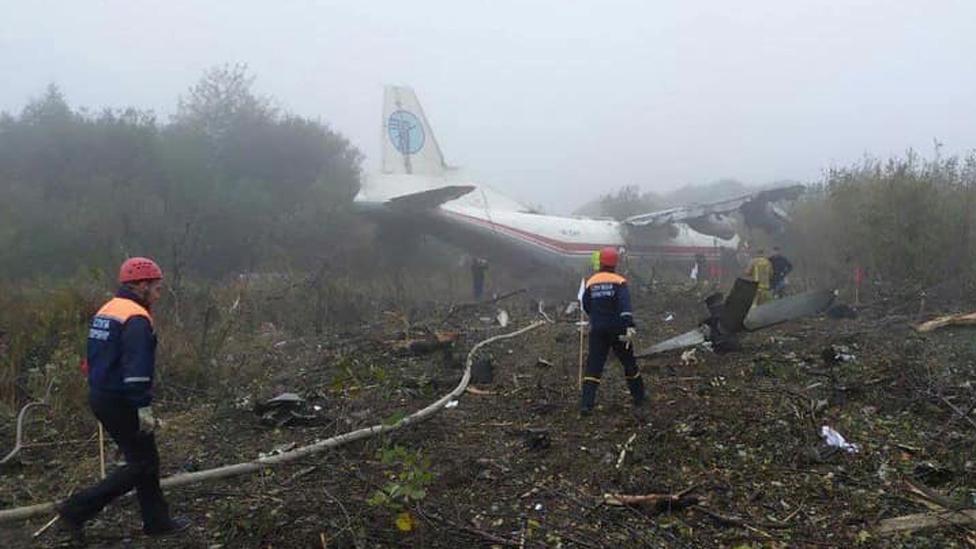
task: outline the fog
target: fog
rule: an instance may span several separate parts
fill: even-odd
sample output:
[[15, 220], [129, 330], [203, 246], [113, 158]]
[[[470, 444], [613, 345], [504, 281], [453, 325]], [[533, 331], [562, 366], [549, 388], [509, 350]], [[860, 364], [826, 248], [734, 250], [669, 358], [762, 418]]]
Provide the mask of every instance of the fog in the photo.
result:
[[4, 2], [0, 26], [0, 111], [17, 112], [51, 82], [59, 83], [71, 104], [93, 108], [131, 106], [152, 109], [164, 119], [175, 111], [177, 99], [210, 66], [243, 61], [257, 77], [256, 90], [274, 96], [283, 108], [301, 115], [321, 117], [367, 154], [366, 170], [375, 167], [379, 149], [382, 85], [389, 82], [414, 86], [450, 163], [463, 166], [485, 183], [553, 212], [566, 212], [603, 192], [631, 183], [656, 192], [731, 176], [756, 185], [784, 179], [815, 181], [828, 166], [849, 164], [866, 155], [884, 157], [913, 148], [930, 155], [936, 138], [947, 154], [971, 149], [976, 140], [976, 76], [970, 59], [976, 48], [976, 4], [964, 1], [732, 2], [387, 2], [192, 2], [188, 1]]

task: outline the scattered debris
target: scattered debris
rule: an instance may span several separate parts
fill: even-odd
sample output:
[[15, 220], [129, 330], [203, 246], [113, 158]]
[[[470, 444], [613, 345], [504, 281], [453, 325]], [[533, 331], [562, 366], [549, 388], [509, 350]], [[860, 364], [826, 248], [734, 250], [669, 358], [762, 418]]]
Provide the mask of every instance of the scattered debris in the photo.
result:
[[704, 343], [706, 340], [706, 334], [707, 328], [704, 332], [701, 328], [697, 328], [656, 344], [646, 351], [636, 355], [636, 358], [646, 358], [674, 350], [682, 349]]
[[492, 358], [487, 355], [486, 356], [482, 356], [475, 360], [471, 370], [471, 383], [477, 385], [485, 385], [493, 383], [494, 375], [494, 371]]
[[525, 446], [531, 450], [541, 450], [549, 448], [551, 445], [551, 437], [548, 429], [538, 428], [529, 428], [522, 433]]
[[850, 347], [843, 345], [831, 345], [823, 350], [821, 353], [821, 357], [826, 365], [832, 365], [856, 361], [856, 356], [851, 351]]
[[296, 393], [285, 392], [256, 405], [253, 411], [260, 417], [263, 424], [278, 427], [288, 425], [309, 424], [318, 418], [314, 408], [310, 410], [307, 401]]
[[688, 366], [694, 364], [698, 364], [699, 360], [696, 354], [697, 348], [693, 348], [682, 352], [680, 359], [682, 366]]
[[839, 448], [851, 453], [858, 453], [860, 449], [859, 445], [847, 442], [845, 438], [840, 433], [828, 426], [824, 425], [821, 429], [821, 435], [828, 446]]
[[826, 316], [833, 319], [854, 319], [858, 318], [858, 311], [851, 306], [846, 304], [837, 304], [827, 309]]
[[496, 320], [501, 327], [507, 327], [510, 321], [510, 317], [507, 311], [503, 309], [499, 309], [496, 316]]
[[270, 399], [265, 402], [265, 406], [272, 406], [282, 404], [300, 404], [305, 400], [296, 393], [286, 392], [287, 393], [282, 393], [277, 396]]
[[254, 408], [254, 404], [252, 400], [252, 396], [248, 394], [241, 397], [237, 399], [234, 403], [234, 407], [239, 410], [251, 410]]
[[267, 452], [259, 453], [258, 458], [261, 459], [265, 459], [274, 456], [283, 454], [292, 450], [298, 446], [294, 441], [289, 443], [278, 446]]
[[631, 446], [635, 439], [636, 439], [637, 433], [633, 433], [624, 444], [621, 449], [619, 456], [616, 463], [616, 469], [620, 469], [624, 462], [627, 453], [631, 448]]
[[537, 359], [536, 366], [539, 367], [551, 368], [553, 365], [553, 363], [541, 357]]
[[459, 405], [459, 401], [457, 400], [452, 400], [448, 402], [443, 406], [447, 409], [455, 408]]
[[665, 323], [669, 323], [673, 321], [675, 318], [675, 316], [673, 312], [667, 312], [663, 320]]

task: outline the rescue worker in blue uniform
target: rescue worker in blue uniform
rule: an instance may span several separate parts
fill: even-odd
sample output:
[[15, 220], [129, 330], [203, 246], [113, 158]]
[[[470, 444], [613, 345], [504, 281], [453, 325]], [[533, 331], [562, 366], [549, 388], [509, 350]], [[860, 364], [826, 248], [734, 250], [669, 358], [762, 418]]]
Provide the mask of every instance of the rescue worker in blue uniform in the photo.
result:
[[137, 257], [124, 261], [119, 276], [120, 287], [114, 298], [101, 307], [91, 322], [87, 346], [87, 364], [89, 388], [89, 402], [94, 414], [124, 454], [126, 463], [96, 485], [76, 493], [58, 506], [61, 527], [77, 541], [83, 540], [83, 526], [113, 500], [135, 488], [140, 506], [144, 532], [151, 536], [162, 536], [177, 533], [189, 527], [190, 521], [182, 517], [172, 518], [161, 490], [159, 479], [159, 457], [153, 432], [157, 424], [151, 407], [156, 347], [157, 343], [150, 309], [160, 299], [163, 273], [157, 264], [150, 259]]
[[608, 247], [600, 250], [600, 270], [587, 280], [582, 301], [583, 307], [589, 317], [590, 328], [588, 357], [583, 379], [580, 409], [580, 415], [588, 415], [592, 412], [605, 363], [611, 349], [623, 365], [627, 384], [635, 409], [641, 410], [646, 400], [645, 388], [634, 355], [633, 348], [636, 332], [626, 278], [615, 272], [620, 257], [616, 248]]

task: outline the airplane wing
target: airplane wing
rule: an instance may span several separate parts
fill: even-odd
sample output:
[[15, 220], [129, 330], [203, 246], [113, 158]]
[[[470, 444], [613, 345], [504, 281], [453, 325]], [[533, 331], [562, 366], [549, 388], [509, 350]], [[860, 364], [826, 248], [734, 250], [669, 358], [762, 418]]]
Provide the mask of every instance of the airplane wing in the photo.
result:
[[734, 213], [741, 213], [747, 225], [755, 226], [776, 232], [786, 217], [785, 213], [773, 204], [777, 202], [796, 199], [804, 190], [802, 184], [760, 191], [735, 198], [704, 204], [697, 204], [672, 208], [633, 216], [624, 220], [625, 224], [635, 227], [651, 227], [664, 226], [676, 223], [685, 223], [697, 231], [722, 238], [729, 238], [736, 233], [727, 216]]
[[413, 211], [434, 209], [444, 203], [454, 200], [471, 192], [476, 188], [472, 185], [451, 185], [433, 189], [397, 196], [388, 200], [386, 203], [396, 209]]

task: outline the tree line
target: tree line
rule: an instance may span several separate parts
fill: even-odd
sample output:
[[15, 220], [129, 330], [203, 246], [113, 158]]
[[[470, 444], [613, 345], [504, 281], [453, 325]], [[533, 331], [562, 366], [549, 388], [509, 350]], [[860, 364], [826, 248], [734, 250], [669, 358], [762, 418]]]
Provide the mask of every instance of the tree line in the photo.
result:
[[933, 158], [926, 159], [913, 152], [886, 160], [868, 159], [854, 165], [827, 170], [822, 181], [810, 188], [805, 198], [797, 206], [789, 238], [799, 254], [816, 259], [810, 263], [835, 279], [846, 277], [854, 267], [861, 269], [872, 282], [921, 289], [950, 285], [955, 287], [957, 296], [976, 296], [976, 151], [960, 156], [942, 157], [937, 150]]
[[179, 100], [175, 116], [163, 123], [153, 113], [133, 108], [92, 112], [72, 107], [55, 84], [16, 114], [0, 114], [0, 278], [11, 280], [42, 277], [62, 278], [95, 266], [114, 265], [128, 255], [155, 254], [175, 276], [194, 275], [216, 277], [247, 270], [306, 266], [339, 244], [349, 231], [348, 214], [359, 183], [362, 155], [345, 137], [318, 120], [289, 114], [253, 91], [254, 78], [242, 64], [211, 68]]

